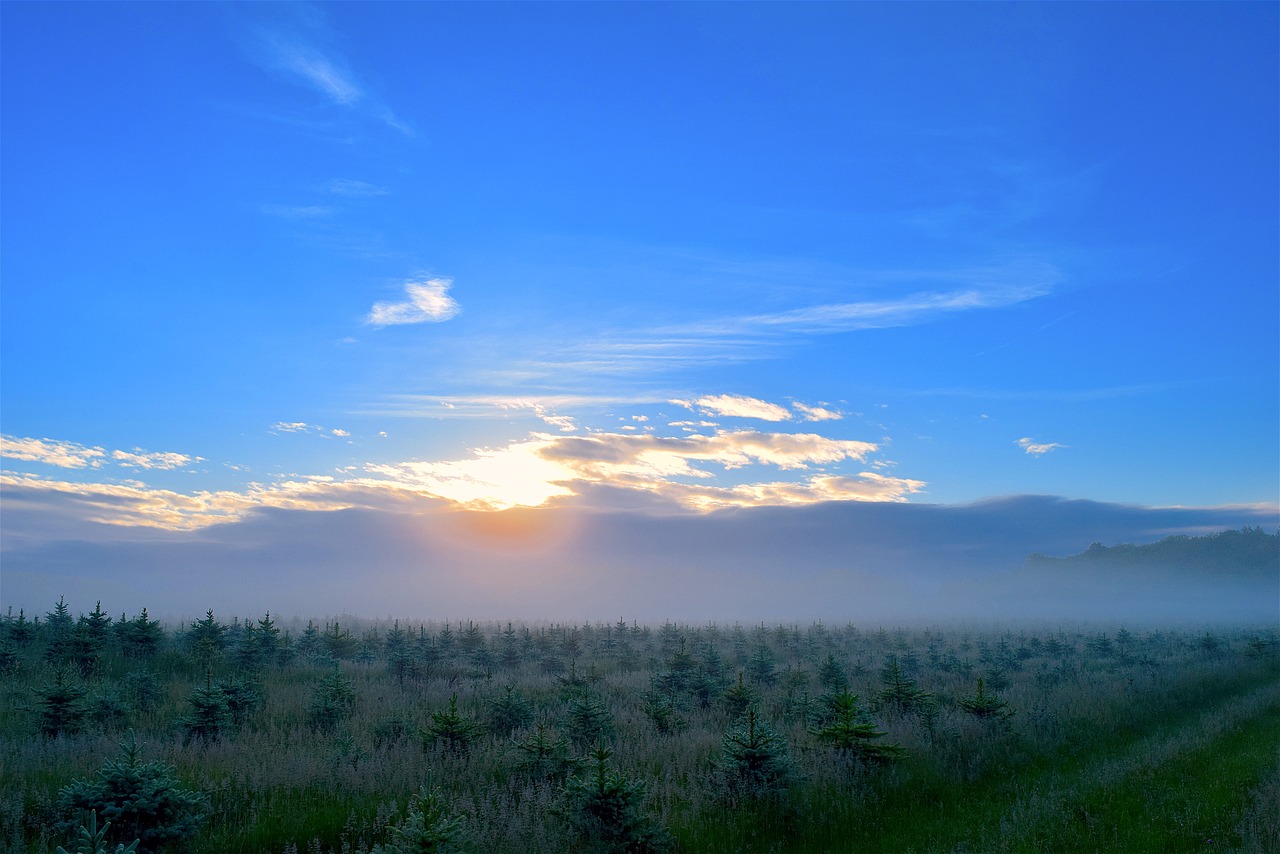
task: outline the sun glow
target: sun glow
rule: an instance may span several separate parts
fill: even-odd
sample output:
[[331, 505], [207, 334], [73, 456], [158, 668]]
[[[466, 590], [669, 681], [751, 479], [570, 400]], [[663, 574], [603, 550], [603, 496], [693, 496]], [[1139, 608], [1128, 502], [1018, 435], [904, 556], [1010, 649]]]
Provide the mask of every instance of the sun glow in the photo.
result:
[[539, 452], [550, 443], [543, 439], [512, 444], [502, 449], [479, 449], [473, 459], [436, 462], [409, 462], [391, 466], [371, 466], [369, 471], [408, 481], [430, 493], [464, 506], [496, 510], [518, 507], [537, 507], [554, 497], [574, 494], [560, 482], [574, 479], [574, 473], [562, 464], [540, 456]]

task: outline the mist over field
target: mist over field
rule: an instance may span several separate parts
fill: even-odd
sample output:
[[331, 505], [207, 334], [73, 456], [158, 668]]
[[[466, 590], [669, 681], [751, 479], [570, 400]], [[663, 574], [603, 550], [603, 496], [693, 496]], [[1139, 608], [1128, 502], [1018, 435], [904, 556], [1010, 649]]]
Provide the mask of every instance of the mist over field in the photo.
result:
[[191, 617], [211, 607], [224, 614], [320, 615], [485, 620], [860, 620], [884, 625], [959, 620], [1097, 619], [1133, 622], [1273, 622], [1280, 599], [1280, 568], [1269, 566], [1105, 566], [1027, 558], [1075, 556], [1092, 544], [1147, 544], [1171, 535], [1200, 535], [1243, 526], [1275, 527], [1268, 509], [1157, 509], [1027, 495], [964, 505], [834, 503], [798, 508], [752, 508], [697, 515], [615, 510], [519, 509], [495, 512], [440, 511], [409, 515], [347, 510], [325, 512], [270, 510], [245, 520], [188, 532], [144, 532], [82, 522], [56, 538], [39, 541], [40, 521], [5, 508], [4, 604], [40, 614], [61, 596], [86, 609], [99, 599], [111, 614], [146, 606], [152, 614]]

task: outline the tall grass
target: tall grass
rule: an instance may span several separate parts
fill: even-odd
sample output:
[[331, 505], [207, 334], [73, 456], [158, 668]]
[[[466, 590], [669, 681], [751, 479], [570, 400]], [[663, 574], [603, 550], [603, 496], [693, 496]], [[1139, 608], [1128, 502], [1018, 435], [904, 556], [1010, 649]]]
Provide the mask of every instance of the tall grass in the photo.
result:
[[[114, 696], [124, 713], [88, 721], [79, 734], [40, 737], [40, 695], [53, 678], [44, 629], [15, 641], [10, 617], [0, 638], [15, 654], [0, 694], [0, 851], [47, 852], [69, 841], [56, 801], [60, 787], [94, 774], [129, 729], [136, 733], [146, 759], [169, 763], [182, 783], [209, 795], [213, 815], [186, 849], [193, 852], [367, 852], [407, 816], [411, 794], [435, 787], [449, 814], [462, 816], [465, 845], [476, 852], [563, 852], [573, 850], [565, 779], [523, 773], [514, 743], [530, 733], [485, 730], [465, 748], [423, 739], [421, 731], [456, 698], [458, 715], [485, 725], [491, 703], [513, 686], [551, 736], [569, 736], [569, 708], [585, 692], [603, 704], [613, 722], [611, 769], [644, 785], [644, 807], [683, 851], [1140, 851], [1201, 850], [1267, 850], [1278, 826], [1267, 800], [1275, 791], [1280, 730], [1280, 683], [1274, 630], [1216, 632], [1207, 644], [1204, 631], [1134, 634], [1093, 628], [865, 630], [856, 626], [705, 626], [399, 624], [410, 641], [397, 657], [385, 644], [392, 625], [343, 620], [327, 649], [306, 650], [293, 632], [291, 657], [245, 671], [243, 649], [253, 635], [234, 621], [223, 649], [201, 660], [174, 628], [152, 656], [131, 657], [110, 643], [79, 681], [91, 702]], [[755, 713], [786, 740], [794, 772], [782, 798], [746, 800], [720, 786], [724, 736], [736, 720], [724, 698], [741, 673], [755, 700]], [[819, 677], [828, 658], [837, 662], [861, 707], [904, 755], [886, 766], [864, 764], [813, 736], [827, 690]], [[254, 676], [262, 701], [242, 727], [220, 739], [187, 741], [182, 723], [193, 691], [234, 674]], [[351, 683], [355, 702], [330, 730], [308, 724], [314, 693], [335, 667]], [[873, 708], [889, 658], [932, 699], [912, 714]], [[964, 710], [979, 678], [1015, 711], [1008, 720], [979, 718]], [[152, 672], [159, 695], [146, 710], [128, 695], [129, 673]], [[663, 733], [645, 710], [659, 694], [674, 708], [676, 723]]]

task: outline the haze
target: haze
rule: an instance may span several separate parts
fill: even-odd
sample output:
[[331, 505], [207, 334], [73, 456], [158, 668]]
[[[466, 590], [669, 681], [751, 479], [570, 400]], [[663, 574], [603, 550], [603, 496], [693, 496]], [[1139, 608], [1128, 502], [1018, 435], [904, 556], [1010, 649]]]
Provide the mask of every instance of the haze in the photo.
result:
[[63, 594], [74, 608], [190, 616], [205, 612], [587, 620], [1064, 618], [1272, 620], [1280, 615], [1280, 579], [1207, 578], [1159, 585], [1027, 580], [1027, 555], [1280, 523], [1279, 12], [1275, 4], [5, 4], [0, 15], [2, 298], [0, 605], [42, 614]]

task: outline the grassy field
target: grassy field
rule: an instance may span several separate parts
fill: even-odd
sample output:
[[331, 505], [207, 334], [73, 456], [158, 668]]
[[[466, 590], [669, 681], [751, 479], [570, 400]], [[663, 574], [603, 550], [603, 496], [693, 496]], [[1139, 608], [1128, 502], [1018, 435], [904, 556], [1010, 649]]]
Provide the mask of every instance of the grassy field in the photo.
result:
[[[1121, 628], [889, 629], [860, 625], [479, 625], [471, 623], [357, 624], [342, 619], [277, 627], [269, 617], [158, 627], [144, 619], [62, 614], [56, 608], [37, 623], [7, 615], [0, 642], [0, 848], [18, 853], [70, 847], [80, 818], [63, 789], [95, 776], [132, 738], [142, 761], [169, 765], [167, 786], [188, 791], [201, 804], [195, 830], [164, 850], [199, 852], [355, 852], [408, 850], [406, 832], [436, 829], [436, 849], [487, 852], [645, 851], [735, 852], [1280, 851], [1280, 665], [1275, 628], [1131, 632]], [[838, 697], [855, 694], [860, 736], [839, 735]], [[897, 745], [896, 755], [880, 757], [876, 745]]]

